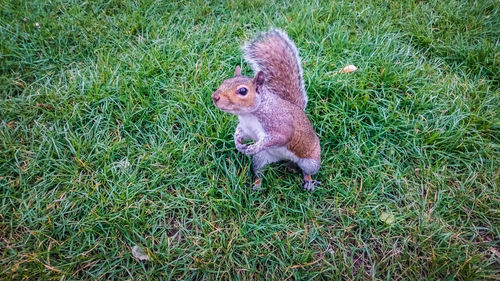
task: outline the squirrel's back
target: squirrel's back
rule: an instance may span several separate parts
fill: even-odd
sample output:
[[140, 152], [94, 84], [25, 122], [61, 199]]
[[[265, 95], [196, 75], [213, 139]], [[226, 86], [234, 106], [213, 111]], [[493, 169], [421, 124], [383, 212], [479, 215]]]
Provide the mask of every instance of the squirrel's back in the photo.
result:
[[307, 103], [307, 97], [304, 86], [303, 73], [300, 60], [296, 46], [290, 39], [285, 32], [277, 29], [271, 29], [269, 32], [263, 33], [258, 36], [246, 44], [243, 49], [245, 59], [251, 66], [255, 74], [262, 70], [265, 75], [265, 85], [270, 91], [284, 99], [304, 109]]

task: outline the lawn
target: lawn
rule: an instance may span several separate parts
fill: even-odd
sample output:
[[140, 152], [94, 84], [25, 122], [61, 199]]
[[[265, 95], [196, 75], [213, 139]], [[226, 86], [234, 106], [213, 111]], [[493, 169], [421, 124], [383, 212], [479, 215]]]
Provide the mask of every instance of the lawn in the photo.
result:
[[[175, 280], [307, 280], [312, 279], [341, 280], [491, 280], [500, 278], [500, 5], [498, 1], [263, 1], [88, 1], [7, 1], [0, 1], [0, 280], [152, 279]], [[240, 46], [259, 31], [280, 27], [295, 41], [302, 57], [305, 83], [310, 100], [306, 111], [321, 139], [323, 164], [316, 178], [323, 183], [313, 194], [302, 190], [301, 174], [288, 172], [282, 163], [273, 165], [265, 170], [262, 192], [251, 192], [250, 158], [236, 151], [232, 137], [238, 119], [215, 108], [209, 95], [242, 63], [244, 74], [254, 75], [243, 61]], [[137, 260], [131, 250], [136, 244], [147, 252], [149, 260]], [[338, 71], [350, 63], [359, 69], [347, 75]]]

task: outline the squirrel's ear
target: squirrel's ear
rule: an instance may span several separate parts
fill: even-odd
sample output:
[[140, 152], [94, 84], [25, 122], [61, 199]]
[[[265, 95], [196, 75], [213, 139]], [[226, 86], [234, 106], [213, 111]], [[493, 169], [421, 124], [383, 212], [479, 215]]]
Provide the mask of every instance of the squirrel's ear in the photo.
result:
[[253, 79], [253, 83], [256, 89], [258, 89], [264, 84], [265, 78], [264, 73], [263, 71], [259, 71], [254, 77]]
[[240, 66], [236, 66], [234, 74], [234, 76], [241, 76], [241, 70]]

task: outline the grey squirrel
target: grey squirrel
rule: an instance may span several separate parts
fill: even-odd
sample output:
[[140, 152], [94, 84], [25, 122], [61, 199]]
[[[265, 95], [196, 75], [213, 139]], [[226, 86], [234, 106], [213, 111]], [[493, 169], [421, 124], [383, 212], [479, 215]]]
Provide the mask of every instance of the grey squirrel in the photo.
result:
[[[305, 190], [313, 191], [319, 182], [312, 179], [312, 175], [317, 173], [321, 164], [319, 139], [304, 111], [307, 103], [307, 97], [302, 76], [303, 71], [297, 49], [286, 33], [276, 28], [258, 35], [243, 46], [244, 58], [251, 66], [254, 72], [253, 78], [241, 75], [241, 66], [236, 66], [234, 76], [224, 81], [212, 95], [215, 106], [224, 111], [238, 116], [239, 122], [234, 134], [234, 140], [237, 150], [252, 157], [252, 170], [256, 178], [253, 189], [260, 189], [262, 175], [260, 171], [267, 164], [282, 160], [289, 160], [296, 163], [303, 172], [304, 186]], [[251, 139], [255, 142], [249, 145], [242, 142], [246, 139]]]

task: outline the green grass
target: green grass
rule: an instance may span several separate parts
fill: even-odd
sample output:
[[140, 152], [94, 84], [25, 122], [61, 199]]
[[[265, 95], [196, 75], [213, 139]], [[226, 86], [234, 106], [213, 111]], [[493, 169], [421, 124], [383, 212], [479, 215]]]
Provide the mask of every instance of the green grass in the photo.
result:
[[[150, 279], [289, 280], [317, 279], [454, 280], [490, 280], [500, 278], [500, 192], [499, 188], [500, 146], [500, 6], [497, 1], [291, 1], [285, 4], [271, 1], [185, 2], [150, 1], [1, 1], [0, 5], [0, 280]], [[322, 142], [323, 166], [316, 178], [324, 184], [312, 194], [302, 191], [300, 174], [288, 173], [280, 163], [266, 169], [263, 193], [251, 192], [250, 159], [236, 151], [231, 137], [238, 119], [215, 108], [209, 96], [243, 59], [239, 46], [255, 33], [272, 27], [284, 28], [300, 49], [309, 100], [307, 111]], [[142, 245], [150, 253], [151, 261], [137, 261], [130, 252], [133, 245]], [[349, 63], [360, 68], [355, 73], [341, 74], [337, 71]], [[244, 64], [244, 72], [251, 75], [249, 67]]]

